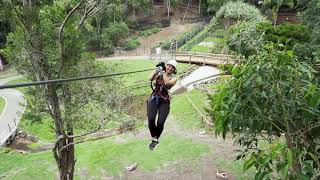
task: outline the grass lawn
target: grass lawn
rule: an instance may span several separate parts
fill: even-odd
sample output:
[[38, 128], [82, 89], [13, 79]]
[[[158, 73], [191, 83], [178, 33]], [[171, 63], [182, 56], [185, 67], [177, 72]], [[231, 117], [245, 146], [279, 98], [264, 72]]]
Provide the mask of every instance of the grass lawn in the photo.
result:
[[213, 48], [211, 47], [204, 46], [198, 45], [195, 46], [194, 45], [190, 51], [192, 52], [196, 52], [209, 53], [211, 52]]
[[193, 46], [190, 50], [192, 52], [212, 53], [220, 53], [225, 44], [224, 34], [224, 30], [223, 29], [219, 29], [209, 34], [202, 42], [211, 42], [215, 44], [209, 46], [202, 45], [200, 44], [201, 42], [198, 44]]
[[[156, 151], [150, 151], [147, 147], [149, 140], [133, 138], [123, 135], [117, 138], [105, 139], [83, 143], [76, 146], [76, 153], [77, 161], [75, 169], [75, 179], [81, 179], [86, 178], [79, 174], [85, 170], [90, 178], [99, 179], [104, 176], [118, 176], [123, 172], [125, 167], [131, 165], [136, 161], [138, 164], [138, 168], [143, 171], [154, 171], [158, 169], [162, 169], [168, 162], [180, 160], [186, 163], [196, 162], [203, 154], [209, 151], [209, 149], [207, 145], [200, 143], [196, 143], [189, 139], [178, 136], [168, 135], [164, 137]], [[0, 178], [11, 179], [54, 179], [57, 169], [54, 159], [50, 151], [25, 155], [14, 153], [5, 153], [0, 151], [1, 166], [0, 167]], [[119, 138], [123, 139], [119, 142]]]
[[[29, 81], [25, 78], [27, 77], [23, 77], [7, 82], [6, 85], [10, 85], [14, 84], [25, 83]], [[24, 94], [26, 94], [27, 90], [27, 87], [21, 87], [17, 88], [14, 88], [20, 91]]]
[[180, 95], [175, 95], [172, 100], [171, 109], [171, 115], [176, 119], [180, 126], [190, 129], [196, 129], [204, 127], [202, 123], [201, 124], [201, 119], [197, 114], [196, 110], [193, 107], [188, 101], [185, 95], [187, 95], [190, 99], [199, 109], [203, 114], [206, 114], [205, 109], [204, 111], [206, 96], [207, 95], [199, 90], [194, 90]]
[[5, 99], [4, 98], [0, 96], [0, 116], [4, 110], [6, 103]]
[[2, 79], [16, 75], [17, 75], [17, 73], [15, 69], [13, 68], [8, 68], [10, 69], [6, 69], [5, 71], [0, 71], [0, 79]]

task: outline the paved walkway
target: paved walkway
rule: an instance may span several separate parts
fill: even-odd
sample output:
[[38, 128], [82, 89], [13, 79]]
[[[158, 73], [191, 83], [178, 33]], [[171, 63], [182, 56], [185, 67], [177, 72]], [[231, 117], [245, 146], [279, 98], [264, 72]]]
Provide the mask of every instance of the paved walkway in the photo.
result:
[[[22, 93], [17, 90], [11, 89], [2, 89], [4, 90], [0, 90], [0, 96], [4, 98], [6, 102], [5, 108], [1, 115], [0, 116], [0, 147], [5, 144], [6, 141], [12, 134], [16, 129], [23, 112], [24, 112], [26, 102]], [[19, 78], [19, 76], [14, 76], [12, 77], [11, 77], [0, 80], [0, 85], [5, 84], [5, 83], [15, 79]]]
[[192, 72], [192, 73], [183, 79], [178, 82], [170, 91], [172, 92], [170, 93], [174, 93], [182, 89], [186, 89], [191, 90], [193, 87], [193, 85], [201, 83], [201, 82], [217, 78], [218, 77], [211, 77], [213, 76], [221, 73], [219, 69], [214, 67], [208, 66], [201, 66], [201, 67]]

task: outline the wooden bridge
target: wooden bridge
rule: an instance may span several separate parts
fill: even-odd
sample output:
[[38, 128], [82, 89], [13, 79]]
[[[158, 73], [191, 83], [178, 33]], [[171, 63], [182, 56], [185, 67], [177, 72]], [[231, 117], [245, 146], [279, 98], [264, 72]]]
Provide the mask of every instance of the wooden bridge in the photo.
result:
[[225, 64], [235, 64], [234, 57], [230, 55], [220, 54], [205, 53], [187, 52], [177, 52], [175, 53], [169, 53], [155, 54], [151, 53], [150, 55], [150, 59], [161, 61], [166, 61], [170, 59], [174, 59], [178, 62], [194, 64], [199, 64], [206, 65], [217, 66]]
[[177, 62], [181, 62], [188, 63], [208, 65], [216, 66], [224, 64], [233, 64], [234, 62], [233, 58], [231, 55], [219, 54], [203, 53], [185, 52], [179, 52], [175, 53], [175, 58]]

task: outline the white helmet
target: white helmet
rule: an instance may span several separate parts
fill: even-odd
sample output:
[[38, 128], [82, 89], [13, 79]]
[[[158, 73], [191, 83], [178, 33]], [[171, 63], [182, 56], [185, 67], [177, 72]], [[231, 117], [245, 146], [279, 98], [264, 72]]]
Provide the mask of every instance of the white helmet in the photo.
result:
[[177, 65], [177, 61], [174, 60], [170, 60], [166, 63], [169, 64], [175, 67], [175, 69]]

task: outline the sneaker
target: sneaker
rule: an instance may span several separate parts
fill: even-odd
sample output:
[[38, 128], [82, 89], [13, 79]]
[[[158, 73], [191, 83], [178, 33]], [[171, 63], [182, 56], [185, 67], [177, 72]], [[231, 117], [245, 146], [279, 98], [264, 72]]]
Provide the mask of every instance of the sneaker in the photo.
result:
[[152, 141], [149, 146], [149, 149], [152, 150], [154, 149], [159, 142], [155, 140], [152, 140]]

